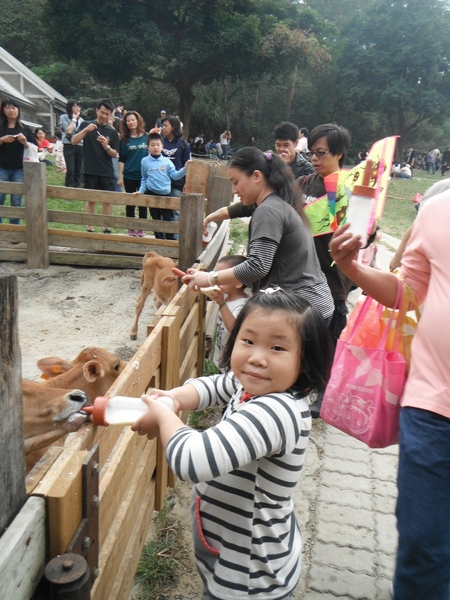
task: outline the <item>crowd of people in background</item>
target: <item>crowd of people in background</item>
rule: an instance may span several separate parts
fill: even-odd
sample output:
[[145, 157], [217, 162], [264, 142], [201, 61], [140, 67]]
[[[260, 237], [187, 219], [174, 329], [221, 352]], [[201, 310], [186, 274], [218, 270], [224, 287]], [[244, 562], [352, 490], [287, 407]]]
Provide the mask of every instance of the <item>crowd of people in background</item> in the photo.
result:
[[[234, 478], [228, 459], [249, 473], [248, 482], [260, 459], [266, 461], [269, 471], [275, 449], [279, 468], [286, 464], [285, 478], [298, 482], [312, 417], [319, 418], [323, 391], [329, 376], [334, 349], [347, 320], [347, 297], [355, 282], [385, 305], [393, 305], [398, 279], [377, 269], [375, 241], [382, 235], [375, 221], [365, 247], [370, 250], [366, 260], [357, 260], [360, 240], [349, 235], [346, 224], [335, 232], [318, 233], [321, 212], [305, 212], [312, 204], [329, 203], [324, 179], [349, 164], [350, 132], [333, 122], [309, 129], [284, 121], [273, 128], [273, 151], [258, 149], [254, 138], [243, 148], [234, 150], [229, 126], [216, 139], [201, 132], [185, 141], [181, 119], [162, 110], [149, 129], [140, 113], [104, 99], [97, 103], [94, 120], [84, 120], [79, 102], [70, 99], [60, 120], [60, 132], [54, 147], [40, 126], [33, 132], [20, 120], [20, 108], [14, 100], [3, 100], [0, 110], [0, 181], [23, 182], [23, 155], [35, 144], [38, 158], [51, 165], [48, 155], [54, 155], [57, 169], [65, 173], [65, 185], [112, 192], [119, 191], [134, 195], [181, 196], [192, 155], [227, 160], [227, 175], [239, 200], [206, 216], [204, 225], [230, 218], [250, 217], [247, 256], [222, 257], [212, 273], [189, 268], [182, 281], [197, 292], [206, 287], [216, 286], [211, 298], [219, 308], [218, 344], [213, 360], [223, 374], [181, 387], [172, 391], [179, 408], [207, 407], [218, 399], [225, 407], [224, 420], [217, 430], [229, 432], [228, 423], [246, 423], [241, 410], [261, 425], [252, 436], [235, 434], [236, 449], [232, 444], [217, 447], [221, 457], [205, 480], [192, 478], [201, 496], [218, 498], [223, 511]], [[448, 598], [449, 519], [439, 519], [440, 511], [428, 511], [435, 498], [447, 516], [449, 501], [449, 410], [446, 400], [448, 338], [442, 334], [442, 314], [446, 311], [444, 290], [450, 287], [445, 261], [447, 223], [440, 218], [449, 213], [448, 190], [418, 214], [418, 226], [411, 226], [402, 249], [402, 274], [425, 303], [401, 415], [399, 490], [397, 509], [400, 536], [394, 585], [396, 598], [425, 598], [428, 590], [440, 590], [433, 598]], [[278, 499], [260, 522], [268, 528], [272, 509], [277, 516], [282, 503], [286, 515], [271, 532], [278, 547], [285, 545], [283, 564], [289, 564], [289, 572], [275, 567], [273, 544], [263, 534], [257, 545], [262, 561], [253, 578], [243, 577], [242, 557], [236, 549], [228, 520], [216, 521], [216, 537], [228, 543], [227, 575], [222, 574], [220, 561], [197, 554], [199, 570], [204, 574], [205, 593], [226, 594], [237, 585], [249, 596], [264, 591], [266, 597], [291, 598], [301, 570], [301, 541], [292, 508], [291, 489], [272, 478], [266, 482], [268, 494]], [[393, 177], [409, 179], [420, 169], [431, 175], [450, 171], [450, 147], [419, 152], [409, 145], [401, 163], [393, 163]], [[181, 436], [196, 437], [176, 416], [167, 435], [154, 399], [147, 397], [148, 413], [132, 427], [142, 435], [161, 434], [164, 445], [176, 447]], [[266, 353], [274, 369], [270, 379], [248, 371], [246, 352], [256, 366], [258, 352]], [[179, 212], [165, 208], [150, 208], [151, 219], [170, 222], [179, 221]], [[129, 228], [129, 236], [145, 237], [146, 206], [138, 206], [139, 229]], [[283, 432], [278, 424], [262, 434], [271, 414], [286, 411]], [[86, 203], [86, 230], [93, 233], [95, 202]], [[296, 427], [303, 431], [301, 444], [292, 440], [289, 450], [285, 443]], [[183, 471], [175, 457], [171, 465], [178, 475], [190, 478], [193, 470]], [[251, 511], [259, 504], [251, 486], [246, 501]], [[353, 160], [357, 164], [368, 159], [368, 148], [362, 147]], [[230, 511], [231, 525], [247, 530], [235, 511]], [[136, 207], [132, 202], [126, 206], [126, 217], [136, 219]], [[11, 193], [11, 207], [22, 207], [22, 196]], [[293, 419], [295, 403], [303, 401], [301, 419]], [[176, 240], [175, 233], [157, 232], [155, 238]], [[111, 215], [111, 204], [102, 203], [103, 215]], [[307, 397], [313, 389], [319, 392], [310, 406]], [[249, 548], [247, 570], [254, 568]], [[428, 504], [421, 505], [419, 485]], [[410, 527], [411, 506], [414, 513], [414, 528]], [[253, 540], [254, 526], [249, 527], [248, 538]], [[5, 203], [6, 194], [0, 194], [0, 206]], [[415, 461], [418, 446], [422, 463]], [[175, 452], [183, 454], [183, 441]], [[222, 498], [221, 485], [229, 487]], [[233, 380], [226, 380], [231, 367]], [[253, 441], [255, 452], [247, 452]], [[21, 222], [13, 216], [9, 223]]]

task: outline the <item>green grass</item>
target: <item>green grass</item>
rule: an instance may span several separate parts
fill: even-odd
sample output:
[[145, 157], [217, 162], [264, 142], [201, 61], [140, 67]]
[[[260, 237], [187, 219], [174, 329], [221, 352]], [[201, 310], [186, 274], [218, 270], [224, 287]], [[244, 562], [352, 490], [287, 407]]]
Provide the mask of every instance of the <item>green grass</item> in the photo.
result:
[[146, 600], [150, 598], [154, 600], [162, 600], [167, 597], [168, 588], [176, 583], [178, 576], [185, 568], [183, 564], [183, 557], [192, 549], [184, 547], [181, 525], [171, 514], [175, 501], [173, 490], [165, 500], [163, 507], [156, 515], [153, 520], [154, 532], [154, 538], [145, 544], [139, 565], [136, 574], [136, 580], [140, 585], [140, 590], [137, 596], [137, 600]]
[[229, 252], [230, 255], [237, 254], [242, 246], [247, 247], [248, 231], [248, 223], [239, 219], [230, 221], [230, 239], [232, 243]]
[[435, 176], [429, 175], [424, 171], [418, 171], [416, 170], [412, 179], [408, 180], [393, 178], [389, 181], [388, 195], [386, 201], [383, 215], [380, 221], [380, 226], [382, 231], [390, 235], [401, 238], [413, 221], [416, 215], [416, 210], [412, 201], [416, 193], [422, 193], [433, 184], [441, 180], [442, 176], [438, 172]]

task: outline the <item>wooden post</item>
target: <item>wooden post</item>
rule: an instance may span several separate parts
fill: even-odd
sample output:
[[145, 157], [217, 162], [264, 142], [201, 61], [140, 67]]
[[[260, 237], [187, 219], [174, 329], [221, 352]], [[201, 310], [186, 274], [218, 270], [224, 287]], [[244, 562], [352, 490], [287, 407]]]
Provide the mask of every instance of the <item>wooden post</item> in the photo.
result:
[[206, 214], [210, 214], [218, 209], [229, 205], [233, 198], [231, 182], [227, 177], [216, 176], [213, 179], [211, 187], [211, 192], [209, 196], [208, 195]]
[[30, 268], [48, 268], [50, 263], [49, 256], [48, 231], [47, 207], [46, 166], [44, 163], [24, 162], [24, 169], [25, 204], [26, 226], [27, 256], [27, 266]]
[[[179, 307], [173, 306], [166, 308], [163, 315], [164, 322], [162, 334], [161, 375], [161, 389], [171, 389], [179, 385], [180, 365], [179, 343], [180, 339], [181, 323], [181, 311]], [[165, 457], [165, 452], [160, 439], [157, 439], [157, 452], [156, 469], [157, 475], [155, 489], [155, 510], [160, 510], [163, 505], [169, 478], [169, 469]]]
[[202, 250], [202, 234], [204, 215], [204, 194], [183, 193], [181, 197], [179, 236], [179, 255], [178, 264], [180, 269], [184, 271], [195, 263], [197, 258]]
[[0, 404], [1, 408], [0, 435], [0, 536], [22, 507], [25, 501], [25, 473], [24, 450], [22, 415], [21, 357], [18, 336], [18, 299], [17, 280], [15, 276], [0, 273]]

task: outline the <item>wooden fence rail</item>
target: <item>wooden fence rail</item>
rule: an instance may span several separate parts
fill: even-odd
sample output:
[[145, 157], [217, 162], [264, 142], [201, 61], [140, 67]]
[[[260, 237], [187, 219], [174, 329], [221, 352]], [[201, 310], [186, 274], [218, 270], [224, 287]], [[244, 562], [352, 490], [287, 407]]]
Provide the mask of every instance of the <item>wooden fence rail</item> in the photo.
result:
[[[149, 441], [120, 426], [96, 427], [88, 423], [68, 439], [64, 447], [52, 448], [27, 476], [25, 490], [22, 475], [24, 471], [23, 441], [17, 432], [21, 430], [20, 352], [18, 343], [17, 322], [18, 299], [16, 277], [0, 275], [0, 396], [5, 413], [1, 423], [0, 449], [3, 457], [0, 484], [0, 571], [1, 575], [0, 600], [49, 600], [48, 590], [42, 578], [45, 565], [50, 559], [69, 550], [84, 555], [91, 569], [91, 600], [124, 600], [129, 594], [154, 511], [162, 507], [167, 487], [175, 481], [167, 466], [161, 446], [156, 440]], [[107, 394], [137, 397], [150, 387], [171, 388], [203, 373], [205, 335], [213, 330], [217, 311], [215, 303], [207, 302], [205, 296], [194, 294], [190, 288], [183, 285], [171, 303], [157, 312], [147, 330], [148, 336]], [[218, 256], [226, 254], [228, 243], [228, 223], [222, 223], [211, 242], [196, 258], [206, 269], [214, 266]], [[2, 234], [18, 226], [3, 225]], [[27, 229], [27, 242], [34, 234]], [[224, 181], [215, 184], [223, 187]]]
[[[202, 223], [205, 215], [229, 203], [232, 197], [230, 183], [224, 175], [225, 165], [210, 161], [197, 160], [190, 163], [182, 198], [151, 196], [134, 196], [130, 194], [53, 186], [48, 186], [46, 182], [46, 166], [41, 163], [24, 163], [24, 184], [0, 182], [0, 193], [19, 193], [25, 196], [24, 207], [0, 206], [0, 242], [0, 261], [16, 261], [25, 262], [29, 268], [46, 268], [51, 264], [123, 268], [140, 268], [143, 254], [151, 250], [177, 260], [183, 270], [195, 263], [202, 250]], [[122, 216], [127, 205], [176, 210], [180, 212], [180, 222], [156, 221]], [[105, 234], [104, 229], [132, 229], [177, 234], [180, 240], [165, 240], [151, 237], [135, 238], [123, 233]], [[84, 203], [89, 201], [102, 205], [111, 203], [114, 215], [108, 216], [99, 214], [87, 215], [84, 211]], [[49, 207], [49, 197], [66, 201], [67, 210], [55, 210]], [[23, 224], [13, 225], [5, 222], [5, 218], [20, 218]], [[86, 233], [86, 226], [99, 227], [100, 233]], [[76, 228], [68, 229], [67, 224]]]

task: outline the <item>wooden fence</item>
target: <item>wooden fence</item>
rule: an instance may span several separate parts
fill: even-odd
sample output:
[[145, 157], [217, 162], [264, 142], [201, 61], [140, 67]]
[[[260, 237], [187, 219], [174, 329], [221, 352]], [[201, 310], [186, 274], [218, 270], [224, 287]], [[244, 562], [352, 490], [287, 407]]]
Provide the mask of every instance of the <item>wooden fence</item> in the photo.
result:
[[[43, 578], [44, 565], [53, 557], [70, 551], [84, 556], [90, 568], [91, 600], [124, 600], [129, 594], [154, 511], [162, 506], [167, 486], [174, 483], [166, 463], [162, 448], [157, 440], [149, 441], [121, 426], [97, 427], [87, 424], [67, 441], [64, 447], [52, 448], [29, 474], [24, 485], [23, 439], [16, 433], [21, 430], [21, 416], [20, 355], [17, 328], [17, 282], [13, 275], [0, 275], [0, 357], [3, 367], [0, 371], [0, 392], [5, 412], [1, 422], [0, 451], [3, 457], [0, 475], [0, 569], [1, 576], [0, 600], [49, 600], [48, 585]], [[158, 311], [148, 329], [148, 336], [107, 394], [137, 397], [150, 387], [168, 389], [203, 373], [204, 346], [205, 336], [213, 330], [217, 311], [214, 303], [206, 302], [206, 298], [183, 286], [170, 304]], [[196, 259], [207, 268], [214, 266], [218, 256], [226, 253], [228, 241], [228, 223], [222, 223], [209, 245]]]
[[[202, 224], [204, 216], [222, 206], [228, 205], [232, 197], [230, 181], [225, 177], [225, 162], [194, 160], [187, 170], [186, 184], [181, 198], [152, 196], [135, 196], [124, 193], [50, 186], [46, 183], [46, 166], [41, 163], [24, 163], [24, 183], [0, 182], [0, 193], [14, 193], [23, 194], [25, 198], [23, 207], [0, 206], [0, 218], [4, 219], [0, 226], [0, 261], [25, 262], [31, 268], [46, 268], [51, 264], [123, 268], [140, 268], [143, 254], [151, 250], [179, 261], [180, 268], [184, 270], [195, 263], [202, 249]], [[149, 219], [129, 218], [115, 214], [111, 216], [85, 214], [84, 205], [81, 213], [73, 209], [78, 201], [112, 205], [113, 213], [125, 213], [125, 205], [178, 210], [180, 214], [180, 222], [154, 221]], [[121, 229], [126, 231], [130, 229], [179, 234], [179, 240], [164, 240], [151, 237], [135, 238], [123, 233], [103, 234], [104, 229]], [[63, 199], [67, 204], [67, 210], [53, 210], [49, 208], [48, 198]], [[4, 222], [7, 217], [21, 219], [23, 224], [14, 225]], [[86, 226], [98, 227], [101, 233], [87, 233]], [[67, 225], [78, 226], [79, 230], [67, 229]]]

